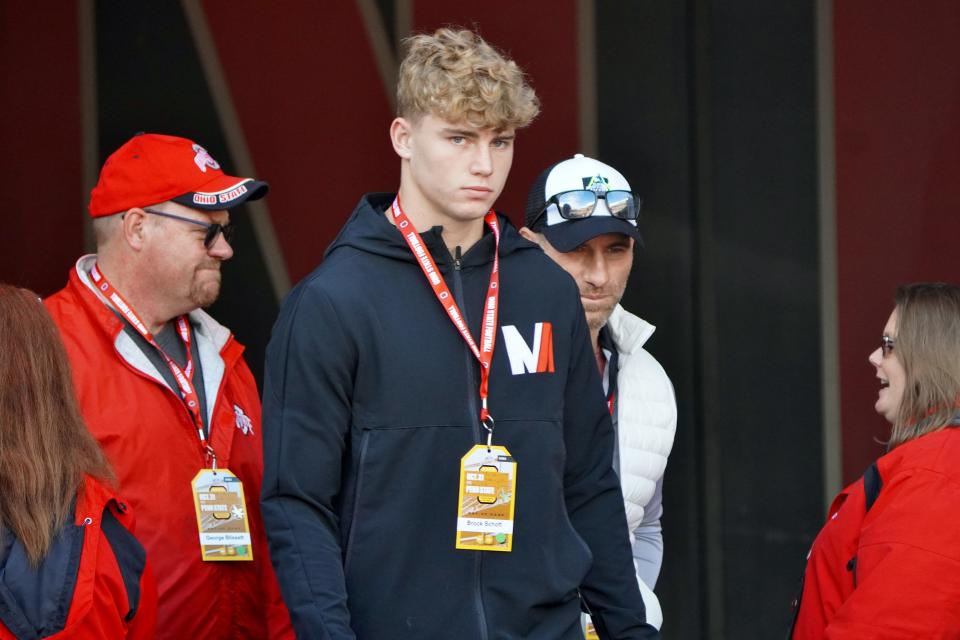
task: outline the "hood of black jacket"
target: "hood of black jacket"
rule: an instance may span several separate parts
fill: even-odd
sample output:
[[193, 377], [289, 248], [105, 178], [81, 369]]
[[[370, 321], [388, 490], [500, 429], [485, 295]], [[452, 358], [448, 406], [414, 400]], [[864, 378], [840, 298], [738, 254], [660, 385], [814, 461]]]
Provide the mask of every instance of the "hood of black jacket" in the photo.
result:
[[[324, 254], [325, 259], [339, 249], [348, 247], [394, 259], [414, 263], [416, 259], [398, 229], [389, 222], [385, 213], [396, 196], [390, 193], [371, 193], [363, 196], [346, 223]], [[539, 249], [537, 245], [524, 239], [506, 217], [498, 213], [501, 229], [499, 255], [504, 256], [518, 250]], [[485, 225], [483, 235], [479, 241], [461, 256], [463, 267], [478, 266], [492, 261], [495, 239], [489, 227]], [[442, 238], [443, 226], [435, 226], [419, 234], [437, 265], [442, 268], [452, 263], [453, 259]]]

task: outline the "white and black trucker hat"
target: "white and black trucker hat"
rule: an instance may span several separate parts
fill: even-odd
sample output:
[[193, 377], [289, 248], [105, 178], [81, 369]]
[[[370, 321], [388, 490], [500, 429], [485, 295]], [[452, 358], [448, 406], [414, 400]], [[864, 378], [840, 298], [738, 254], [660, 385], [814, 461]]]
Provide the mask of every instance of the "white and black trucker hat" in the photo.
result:
[[[608, 233], [619, 233], [635, 238], [638, 244], [643, 245], [636, 218], [639, 212], [640, 201], [632, 192], [629, 183], [619, 171], [597, 160], [578, 154], [572, 158], [554, 164], [539, 175], [529, 191], [525, 215], [525, 225], [532, 230], [543, 234], [556, 249], [562, 252], [569, 252], [596, 236]], [[550, 201], [554, 196], [577, 191], [593, 191], [597, 196], [591, 215], [577, 219], [568, 219], [563, 216], [556, 201]], [[605, 194], [612, 192], [629, 192], [629, 206], [626, 198], [622, 205], [629, 208], [631, 219], [612, 215]]]

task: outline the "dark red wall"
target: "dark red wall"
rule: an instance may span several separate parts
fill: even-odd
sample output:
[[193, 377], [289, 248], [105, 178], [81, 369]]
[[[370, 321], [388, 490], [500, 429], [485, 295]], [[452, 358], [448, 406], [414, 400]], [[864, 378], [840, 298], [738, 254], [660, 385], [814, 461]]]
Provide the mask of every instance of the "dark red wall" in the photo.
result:
[[[272, 184], [268, 205], [293, 283], [299, 280], [318, 264], [325, 249], [365, 191], [394, 191], [399, 181], [399, 162], [388, 139], [391, 109], [355, 2], [260, 2], [253, 0], [205, 2], [207, 17], [257, 173]], [[249, 25], [256, 24], [255, 37]]]
[[952, 0], [928, 0], [919, 6], [905, 2], [879, 3], [866, 0], [834, 2], [834, 35], [839, 329], [844, 478], [851, 481], [883, 450], [873, 439], [886, 439], [890, 426], [872, 410], [879, 386], [866, 356], [878, 346], [882, 330], [893, 305], [892, 298], [895, 285], [920, 280], [960, 281], [960, 263], [955, 255], [960, 234], [960, 4]]
[[[365, 191], [394, 191], [399, 184], [399, 161], [389, 144], [388, 129], [393, 115], [356, 2], [319, 3], [302, 0], [290, 3], [208, 0], [203, 5], [258, 174], [272, 183], [268, 205], [292, 280], [296, 282], [317, 265], [324, 250]], [[520, 223], [527, 187], [545, 166], [578, 150], [575, 3], [537, 0], [513, 6], [510, 20], [503, 20], [503, 10], [482, 2], [415, 2], [414, 30], [429, 31], [447, 24], [474, 26], [493, 44], [510, 53], [532, 78], [544, 105], [543, 113], [530, 129], [520, 133], [512, 174], [498, 207]], [[565, 44], [544, 55], [543, 39], [531, 37], [528, 24], [548, 10], [552, 16], [549, 39]], [[257, 24], [256, 37], [251, 36], [249, 24]]]
[[0, 191], [0, 280], [35, 289], [38, 293], [49, 294], [62, 287], [67, 274], [58, 256], [79, 256], [83, 243], [82, 153], [80, 119], [77, 11], [74, 3], [40, 3], [0, 2], [0, 103], [3, 115], [0, 119], [0, 175], [4, 184]]
[[[294, 283], [313, 268], [363, 192], [397, 188], [399, 162], [389, 145], [388, 126], [393, 116], [356, 3], [319, 3], [303, 0], [287, 3], [205, 0], [206, 17], [257, 174], [272, 183], [268, 205], [291, 279]], [[82, 182], [78, 41], [78, 18], [75, 2], [53, 9], [0, 1], [0, 98], [5, 109], [0, 131], [3, 152], [0, 164], [7, 185], [0, 195], [0, 278], [51, 293], [65, 281], [65, 265], [82, 252], [84, 212], [87, 197]], [[437, 1], [415, 3], [414, 28], [423, 31], [449, 24], [475, 27], [491, 42], [510, 53], [527, 71], [543, 102], [543, 113], [529, 129], [520, 133], [512, 174], [498, 207], [520, 224], [528, 183], [546, 165], [578, 151], [575, 3], [537, 0], [513, 7], [510, 20], [488, 3], [466, 2], [453, 6]], [[549, 55], [544, 55], [544, 36], [532, 37], [528, 25], [545, 12], [552, 14]]]

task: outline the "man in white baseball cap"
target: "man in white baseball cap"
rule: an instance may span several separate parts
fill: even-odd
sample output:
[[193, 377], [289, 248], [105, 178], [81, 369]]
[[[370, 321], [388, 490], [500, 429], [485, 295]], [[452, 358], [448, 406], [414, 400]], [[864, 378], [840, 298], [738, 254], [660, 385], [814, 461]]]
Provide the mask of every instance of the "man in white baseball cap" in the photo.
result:
[[634, 246], [643, 244], [637, 225], [641, 202], [619, 171], [599, 161], [580, 154], [548, 167], [535, 181], [529, 193], [526, 210], [526, 225], [519, 233], [536, 243], [576, 280], [587, 319], [592, 345], [601, 375], [616, 434], [613, 463], [621, 481], [638, 582], [645, 601], [648, 622], [659, 628], [663, 618], [658, 601], [653, 592], [663, 558], [663, 541], [660, 520], [662, 512], [662, 480], [675, 433], [677, 413], [673, 387], [662, 366], [643, 347], [656, 328], [619, 306], [633, 262]]

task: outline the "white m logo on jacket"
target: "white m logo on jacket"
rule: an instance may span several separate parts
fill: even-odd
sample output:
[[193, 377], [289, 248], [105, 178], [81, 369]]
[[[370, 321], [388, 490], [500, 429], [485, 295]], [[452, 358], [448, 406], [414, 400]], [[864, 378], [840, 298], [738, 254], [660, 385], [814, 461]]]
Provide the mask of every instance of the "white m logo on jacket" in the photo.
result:
[[552, 331], [552, 325], [548, 322], [539, 322], [534, 324], [533, 347], [528, 346], [518, 330], [514, 325], [506, 325], [501, 328], [510, 364], [512, 375], [518, 375], [529, 373], [551, 373], [555, 372], [554, 365]]

